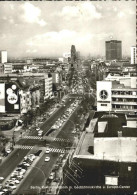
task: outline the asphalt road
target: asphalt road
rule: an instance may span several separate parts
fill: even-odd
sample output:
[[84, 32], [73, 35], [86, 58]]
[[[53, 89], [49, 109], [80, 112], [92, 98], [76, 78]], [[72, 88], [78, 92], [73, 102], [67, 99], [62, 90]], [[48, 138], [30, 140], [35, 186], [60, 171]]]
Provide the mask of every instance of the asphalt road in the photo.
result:
[[[12, 173], [12, 172], [16, 167], [19, 164], [29, 151], [30, 150], [15, 149], [7, 158], [4, 162], [4, 163], [0, 165], [0, 176], [4, 177], [5, 178]], [[61, 108], [56, 111], [58, 112], [56, 112], [46, 121], [45, 121], [41, 127], [41, 128], [44, 132], [45, 133], [54, 123], [60, 116], [70, 105], [74, 100], [73, 98], [72, 101], [67, 100], [65, 106], [66, 107], [59, 107]], [[26, 144], [29, 143], [29, 140], [25, 140], [23, 141], [24, 145], [28, 145]], [[31, 135], [37, 135], [36, 129], [35, 131], [30, 134]], [[18, 141], [17, 144], [20, 144], [20, 141]]]
[[[29, 151], [30, 150], [27, 150], [15, 149], [7, 158], [0, 166], [0, 176], [4, 177], [5, 179], [10, 173], [11, 175], [11, 173], [22, 160], [24, 157]], [[19, 157], [18, 155], [19, 153]]]
[[[56, 164], [57, 159], [59, 154], [55, 153], [51, 153], [49, 154], [44, 154], [39, 161], [35, 167], [25, 180], [23, 184], [22, 184], [17, 192], [18, 193], [22, 193], [27, 194], [27, 193], [31, 194], [35, 194], [35, 193], [39, 192], [39, 188], [41, 188], [41, 186], [47, 186], [44, 184], [44, 180], [46, 181], [51, 171], [54, 164]], [[74, 120], [76, 115], [77, 115], [77, 109], [76, 109], [69, 119], [65, 124], [58, 135], [57, 134], [57, 138], [70, 139], [72, 142], [72, 144], [74, 140], [74, 136], [71, 132], [74, 127], [73, 122], [70, 122]], [[58, 142], [52, 142], [50, 145], [50, 147], [55, 148], [63, 148], [64, 150], [64, 146]], [[48, 162], [44, 162], [44, 160], [46, 156], [50, 156], [50, 161]], [[31, 188], [35, 188], [36, 189], [31, 189]], [[45, 174], [45, 179], [44, 177]], [[42, 171], [40, 171], [41, 169]], [[43, 171], [43, 173], [41, 172]]]
[[[16, 192], [17, 194], [21, 193], [22, 194], [33, 194], [33, 195], [40, 191], [39, 190], [39, 189], [46, 186], [45, 182], [47, 179], [52, 169], [52, 165], [55, 164], [55, 163], [57, 159], [57, 154], [56, 154], [50, 153], [52, 154], [45, 154], [43, 155], [35, 166], [35, 167], [32, 168], [32, 170], [20, 187]], [[44, 160], [46, 156], [50, 156], [50, 158], [51, 158], [49, 162], [45, 162]]]
[[[73, 98], [71, 101], [67, 100], [64, 107], [60, 107], [51, 117], [42, 124], [40, 128], [43, 130], [43, 134], [45, 134], [51, 127], [62, 114], [70, 105], [74, 100]], [[25, 144], [23, 145], [27, 144], [28, 146], [28, 140], [21, 139], [15, 144], [20, 144], [22, 145]], [[33, 132], [28, 135], [34, 136], [38, 136], [37, 132], [35, 129]]]

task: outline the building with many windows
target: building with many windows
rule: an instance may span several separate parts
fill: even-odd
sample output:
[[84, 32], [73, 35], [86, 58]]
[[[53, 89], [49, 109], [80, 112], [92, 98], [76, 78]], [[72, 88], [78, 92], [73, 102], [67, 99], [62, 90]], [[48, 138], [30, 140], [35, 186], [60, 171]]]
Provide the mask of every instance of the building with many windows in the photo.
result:
[[121, 60], [122, 58], [122, 42], [117, 40], [109, 40], [111, 41], [106, 41], [106, 60]]
[[49, 98], [52, 94], [52, 77], [48, 77], [48, 74], [42, 74], [38, 73], [34, 74], [30, 73], [24, 73], [20, 74], [7, 74], [0, 75], [0, 87], [1, 85], [0, 94], [0, 113], [18, 113], [22, 114], [26, 113], [33, 108], [39, 107], [39, 106], [42, 102], [43, 104], [45, 99]]
[[48, 73], [45, 77], [45, 94], [44, 98], [45, 100], [51, 97], [52, 95], [52, 77], [48, 77]]
[[12, 63], [4, 63], [4, 74], [11, 74], [12, 72]]
[[131, 64], [136, 64], [136, 46], [132, 46], [131, 49]]
[[104, 81], [97, 81], [97, 111], [106, 111], [125, 112], [132, 112], [136, 113], [137, 111], [137, 80], [136, 76], [130, 76], [130, 74], [126, 75], [114, 74], [111, 76], [111, 74], [109, 74]]
[[1, 52], [0, 50], [0, 63], [7, 63], [7, 51], [6, 50], [2, 50]]

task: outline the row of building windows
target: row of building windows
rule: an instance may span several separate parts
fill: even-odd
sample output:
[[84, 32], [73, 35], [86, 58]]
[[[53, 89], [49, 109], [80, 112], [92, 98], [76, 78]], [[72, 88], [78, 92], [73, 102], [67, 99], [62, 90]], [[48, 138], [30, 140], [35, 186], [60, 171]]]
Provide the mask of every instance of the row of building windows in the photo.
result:
[[131, 98], [130, 99], [124, 98], [112, 98], [112, 101], [121, 102], [136, 102], [137, 104], [137, 98], [133, 98], [135, 99]]
[[112, 109], [116, 109], [123, 110], [133, 109], [133, 110], [137, 109], [137, 106], [129, 105], [112, 105]]
[[112, 95], [137, 95], [137, 92], [135, 91], [112, 91]]

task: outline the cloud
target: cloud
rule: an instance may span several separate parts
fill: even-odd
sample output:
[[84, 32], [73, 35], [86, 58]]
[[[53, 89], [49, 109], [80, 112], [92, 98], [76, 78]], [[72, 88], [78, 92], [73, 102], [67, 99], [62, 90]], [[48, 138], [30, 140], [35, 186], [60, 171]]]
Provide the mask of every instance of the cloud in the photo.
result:
[[84, 2], [86, 3], [79, 4], [75, 6], [67, 6], [63, 7], [62, 12], [61, 10], [61, 14], [62, 16], [75, 17], [87, 17], [87, 19], [100, 19], [102, 17], [101, 13], [98, 12], [96, 8], [93, 4], [89, 2]]
[[74, 31], [70, 31], [65, 29], [63, 30], [62, 30], [58, 32], [53, 31], [42, 34], [37, 35], [29, 39], [27, 43], [25, 43], [29, 46], [32, 46], [43, 45], [43, 42], [45, 42], [45, 44], [50, 42], [51, 43], [59, 42], [63, 41], [63, 45], [65, 40], [66, 42], [67, 40], [68, 39], [76, 37], [76, 32]]
[[36, 49], [30, 50], [32, 49], [28, 49], [27, 48], [26, 53], [36, 53], [38, 51]]
[[28, 53], [32, 53], [33, 48], [37, 48], [39, 54], [40, 52], [42, 56], [43, 55], [49, 53], [55, 55], [55, 52], [57, 55], [61, 55], [61, 52], [63, 55], [63, 52], [68, 50], [69, 47], [69, 50], [72, 44], [76, 45], [76, 47], [85, 51], [86, 54], [88, 47], [90, 51], [92, 42], [94, 36], [90, 33], [89, 32], [87, 33], [78, 32], [65, 29], [62, 30], [57, 32], [55, 31], [53, 31], [37, 35], [32, 37], [26, 41], [27, 54]]
[[10, 18], [9, 21], [11, 24], [14, 24], [14, 19], [12, 18]]
[[14, 4], [9, 4], [9, 5], [12, 11], [13, 9], [14, 11]]
[[118, 11], [117, 7], [113, 6], [113, 11], [116, 12]]
[[32, 23], [36, 23], [40, 25], [41, 26], [45, 26], [47, 24], [44, 20], [40, 18], [41, 16], [41, 10], [32, 4], [28, 2], [26, 2], [22, 7], [24, 11], [23, 20], [24, 18], [25, 22]]
[[121, 11], [118, 13], [118, 17], [121, 18], [125, 16], [125, 13]]
[[[113, 35], [113, 39], [121, 40], [124, 48], [125, 45], [125, 51], [130, 52], [130, 46], [135, 44], [136, 39], [135, 26], [135, 18], [136, 11], [135, 2], [130, 1], [123, 4], [122, 2], [97, 2], [84, 1], [78, 2], [67, 2], [69, 3], [61, 2], [56, 4], [47, 1], [44, 3], [40, 3], [27, 1], [18, 3], [16, 2], [7, 3], [2, 1], [0, 8], [0, 38], [1, 48], [7, 49], [8, 53], [8, 56], [13, 56], [17, 57], [22, 56], [59, 56], [66, 51], [70, 51], [71, 46], [73, 43], [76, 47], [76, 49], [85, 54], [91, 53], [92, 55], [97, 54], [95, 53], [105, 55], [105, 40], [109, 40]], [[126, 31], [130, 32], [132, 34], [125, 34]], [[37, 49], [37, 52], [34, 50]]]
[[41, 26], [45, 26], [46, 24], [46, 22], [42, 19], [38, 21], [38, 24]]

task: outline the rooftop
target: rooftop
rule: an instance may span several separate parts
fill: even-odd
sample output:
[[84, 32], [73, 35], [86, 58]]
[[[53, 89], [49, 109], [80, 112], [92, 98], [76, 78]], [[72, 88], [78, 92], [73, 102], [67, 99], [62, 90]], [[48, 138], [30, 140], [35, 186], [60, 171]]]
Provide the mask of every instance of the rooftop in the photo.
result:
[[[135, 143], [137, 139], [137, 133], [136, 128], [132, 128], [126, 127], [126, 119], [125, 114], [117, 113], [100, 112], [96, 112], [93, 119], [90, 121], [89, 125], [83, 133], [80, 140], [76, 150], [74, 156], [78, 156], [81, 158], [93, 159], [104, 158], [102, 152], [102, 156], [98, 155], [97, 156], [98, 152], [97, 151], [99, 146], [103, 150], [105, 146], [106, 145], [107, 154], [109, 159], [114, 160], [118, 160], [123, 158], [125, 160], [129, 160], [130, 155], [130, 150], [132, 147], [134, 148]], [[129, 150], [126, 151], [129, 152], [128, 159], [124, 154], [125, 144], [127, 144], [132, 145], [131, 146]], [[123, 157], [120, 157], [119, 153], [120, 149], [117, 148], [123, 147], [121, 149]], [[97, 143], [98, 144], [95, 151], [95, 139]], [[113, 156], [113, 154], [112, 150], [114, 150], [114, 154], [117, 153], [117, 156]], [[113, 146], [113, 147], [108, 148], [108, 144], [109, 144]], [[135, 157], [133, 153], [133, 162], [135, 159]], [[99, 141], [102, 140], [101, 142], [97, 142], [99, 138]], [[96, 152], [96, 155], [93, 153]], [[121, 144], [120, 142], [119, 140], [121, 140]]]

